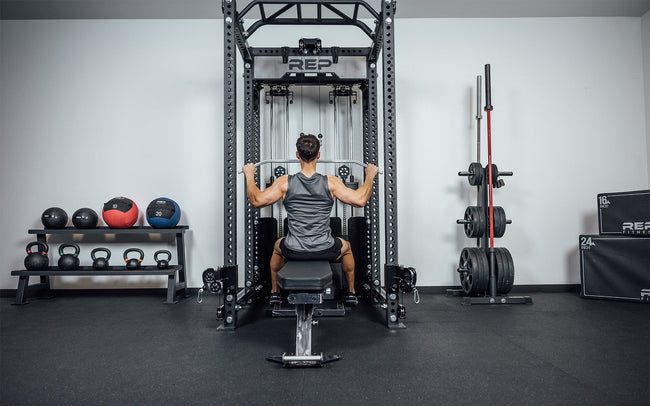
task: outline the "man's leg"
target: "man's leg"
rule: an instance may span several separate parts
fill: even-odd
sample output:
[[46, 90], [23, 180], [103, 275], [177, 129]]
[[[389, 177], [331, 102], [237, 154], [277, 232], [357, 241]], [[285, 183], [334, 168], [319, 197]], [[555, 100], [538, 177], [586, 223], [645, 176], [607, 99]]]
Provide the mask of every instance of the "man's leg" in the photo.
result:
[[277, 273], [281, 270], [285, 263], [280, 247], [280, 243], [284, 238], [284, 237], [277, 240], [275, 244], [272, 256], [270, 262], [271, 275], [272, 293], [278, 293], [279, 291], [277, 284]]
[[341, 258], [341, 266], [342, 270], [345, 274], [349, 292], [355, 294], [354, 283], [354, 278], [355, 264], [353, 255], [350, 244], [349, 242], [341, 238], [338, 238], [342, 241], [341, 253], [337, 260]]

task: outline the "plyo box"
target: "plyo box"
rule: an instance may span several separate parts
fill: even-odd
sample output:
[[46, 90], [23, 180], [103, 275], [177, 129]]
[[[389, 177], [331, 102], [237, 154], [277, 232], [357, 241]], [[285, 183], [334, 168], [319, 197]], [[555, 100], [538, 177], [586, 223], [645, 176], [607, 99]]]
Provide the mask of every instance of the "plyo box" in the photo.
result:
[[650, 190], [640, 190], [638, 191], [603, 193], [597, 195], [598, 205], [598, 217], [599, 231], [600, 235], [625, 235], [646, 237], [650, 237]]
[[579, 240], [581, 276], [581, 297], [592, 298], [644, 302], [650, 302], [650, 238], [644, 238], [621, 236], [580, 235]]

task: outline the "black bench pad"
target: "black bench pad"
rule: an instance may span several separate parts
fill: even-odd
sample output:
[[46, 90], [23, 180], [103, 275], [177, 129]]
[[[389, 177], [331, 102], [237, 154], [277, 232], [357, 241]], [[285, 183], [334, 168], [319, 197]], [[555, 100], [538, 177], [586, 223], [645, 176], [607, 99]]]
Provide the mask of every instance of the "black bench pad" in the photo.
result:
[[278, 272], [277, 279], [279, 287], [285, 290], [303, 290], [307, 291], [318, 290], [322, 290], [332, 283], [332, 273], [329, 261], [291, 261], [286, 263], [284, 267]]

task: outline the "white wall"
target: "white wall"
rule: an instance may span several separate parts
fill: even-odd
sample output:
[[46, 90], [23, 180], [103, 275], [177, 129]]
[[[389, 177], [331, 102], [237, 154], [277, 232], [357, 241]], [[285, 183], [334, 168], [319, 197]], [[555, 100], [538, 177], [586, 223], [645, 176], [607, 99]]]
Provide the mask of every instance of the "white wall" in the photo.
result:
[[646, 144], [648, 160], [648, 176], [650, 179], [650, 11], [644, 14], [641, 19], [642, 33], [643, 57], [643, 70], [645, 74], [644, 78], [645, 80], [645, 103], [646, 125]]
[[[495, 195], [495, 203], [503, 206], [513, 222], [498, 245], [510, 248], [517, 267], [516, 284], [578, 284], [577, 235], [597, 232], [595, 195], [600, 192], [648, 188], [648, 159], [644, 105], [641, 22], [639, 18], [552, 18], [544, 19], [399, 19], [396, 26], [400, 262], [418, 268], [420, 285], [457, 285], [455, 266], [461, 247], [470, 244], [454, 221], [475, 198], [465, 180], [455, 175], [472, 161], [475, 153], [474, 82], [486, 62], [493, 66], [493, 159], [501, 169], [516, 172]], [[222, 32], [220, 20], [84, 20], [78, 21], [1, 21], [1, 142], [2, 186], [0, 228], [0, 289], [15, 289], [17, 281], [8, 270], [22, 268], [25, 244], [31, 239], [26, 230], [40, 226], [40, 212], [55, 204], [71, 212], [86, 205], [101, 211], [102, 202], [120, 194], [133, 198], [143, 210], [151, 199], [162, 195], [176, 199], [184, 210], [181, 222], [188, 225], [189, 287], [200, 287], [202, 269], [223, 263], [222, 234]], [[98, 278], [64, 278], [54, 287], [165, 286], [161, 278]], [[348, 45], [349, 34], [330, 30], [335, 44]], [[147, 244], [149, 253], [164, 244]], [[130, 239], [122, 244], [116, 247], [141, 244]], [[265, 40], [277, 38], [266, 33]]]

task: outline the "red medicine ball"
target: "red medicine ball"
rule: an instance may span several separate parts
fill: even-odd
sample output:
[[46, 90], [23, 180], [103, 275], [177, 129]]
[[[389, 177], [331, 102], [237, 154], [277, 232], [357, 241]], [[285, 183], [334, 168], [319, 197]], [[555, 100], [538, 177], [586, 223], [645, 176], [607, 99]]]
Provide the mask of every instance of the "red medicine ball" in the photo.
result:
[[103, 205], [102, 216], [107, 225], [112, 228], [129, 228], [135, 224], [138, 218], [139, 211], [137, 205], [131, 199], [124, 197], [115, 197]]

